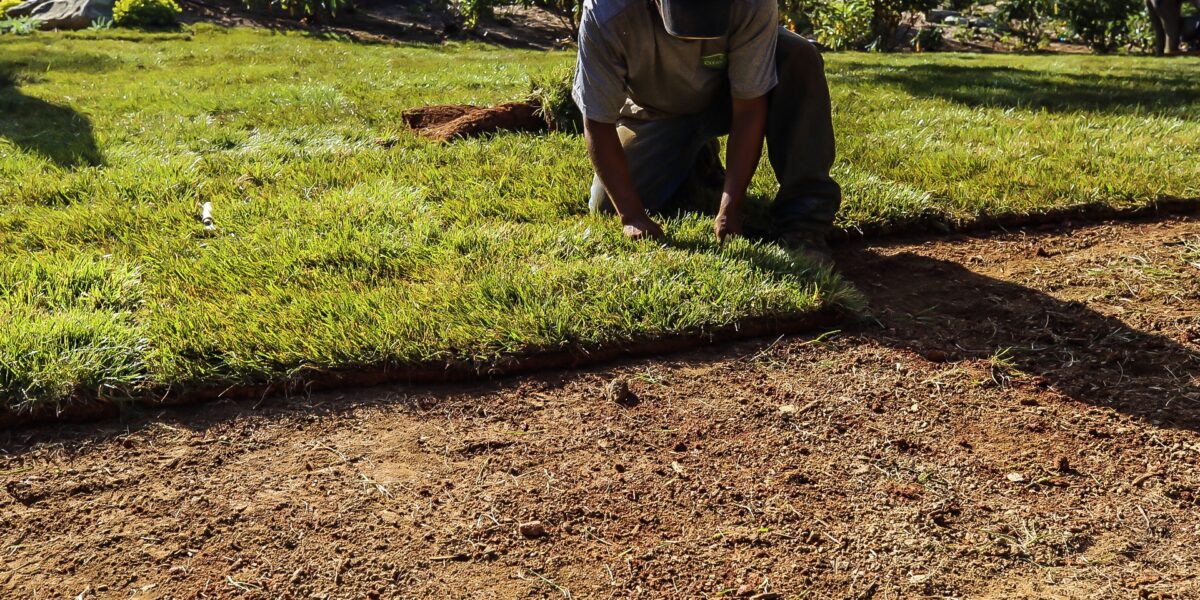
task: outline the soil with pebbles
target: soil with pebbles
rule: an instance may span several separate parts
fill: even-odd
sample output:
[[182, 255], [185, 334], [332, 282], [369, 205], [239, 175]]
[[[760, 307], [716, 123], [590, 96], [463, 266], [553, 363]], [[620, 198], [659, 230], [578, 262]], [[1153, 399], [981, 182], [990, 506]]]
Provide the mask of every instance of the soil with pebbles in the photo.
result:
[[1128, 224], [841, 246], [838, 262], [871, 300], [870, 315], [839, 332], [754, 342], [604, 367], [453, 387], [400, 387], [171, 409], [98, 424], [43, 426], [0, 433], [0, 597], [276, 598], [749, 597], [1193, 598], [1200, 596], [1200, 253], [1200, 220], [1174, 218]]

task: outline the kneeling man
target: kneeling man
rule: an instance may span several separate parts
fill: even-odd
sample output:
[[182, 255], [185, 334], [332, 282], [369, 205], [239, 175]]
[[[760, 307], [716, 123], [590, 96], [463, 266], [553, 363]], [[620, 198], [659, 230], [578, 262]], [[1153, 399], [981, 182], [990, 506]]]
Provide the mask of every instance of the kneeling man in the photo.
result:
[[777, 0], [586, 0], [579, 34], [579, 60], [573, 95], [583, 114], [590, 157], [596, 172], [589, 204], [594, 211], [616, 211], [629, 238], [662, 237], [664, 232], [654, 218], [693, 176], [700, 155], [713, 147], [713, 141], [727, 133], [726, 174], [714, 233], [721, 240], [742, 234], [742, 208], [766, 139], [770, 162], [781, 186], [772, 206], [772, 231], [782, 243], [825, 263], [831, 256], [825, 239], [841, 201], [840, 187], [829, 175], [835, 152], [829, 93], [822, 59], [812, 43], [779, 26]]

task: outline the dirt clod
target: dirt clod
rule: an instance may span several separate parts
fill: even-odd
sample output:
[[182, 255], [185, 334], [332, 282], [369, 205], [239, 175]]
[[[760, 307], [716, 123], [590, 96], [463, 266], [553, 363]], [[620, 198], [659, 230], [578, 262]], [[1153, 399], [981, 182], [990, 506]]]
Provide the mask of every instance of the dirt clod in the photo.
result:
[[624, 378], [615, 378], [608, 383], [605, 389], [605, 396], [608, 401], [625, 406], [629, 406], [636, 405], [639, 401], [638, 397], [631, 391], [628, 380]]
[[547, 531], [543, 523], [539, 521], [532, 521], [519, 525], [519, 532], [522, 537], [529, 539], [535, 539], [544, 537], [547, 535]]

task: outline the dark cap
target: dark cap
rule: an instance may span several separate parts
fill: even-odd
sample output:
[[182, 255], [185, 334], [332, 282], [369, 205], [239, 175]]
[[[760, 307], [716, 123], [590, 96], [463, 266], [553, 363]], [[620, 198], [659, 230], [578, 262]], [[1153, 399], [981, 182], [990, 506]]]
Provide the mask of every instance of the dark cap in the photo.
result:
[[664, 23], [667, 31], [671, 36], [687, 39], [711, 39], [726, 36], [730, 25], [730, 16], [733, 0], [659, 0]]

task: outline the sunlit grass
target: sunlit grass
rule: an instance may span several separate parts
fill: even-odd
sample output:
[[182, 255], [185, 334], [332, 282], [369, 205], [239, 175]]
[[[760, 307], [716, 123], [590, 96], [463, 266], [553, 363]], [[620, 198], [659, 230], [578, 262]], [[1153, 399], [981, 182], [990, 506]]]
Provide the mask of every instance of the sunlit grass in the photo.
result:
[[[319, 369], [471, 361], [480, 364], [540, 350], [589, 347], [855, 305], [855, 294], [840, 279], [798, 263], [773, 244], [740, 242], [722, 249], [711, 240], [708, 218], [691, 214], [671, 220], [669, 245], [627, 242], [611, 221], [585, 214], [590, 169], [579, 137], [511, 135], [439, 146], [417, 138], [400, 127], [399, 112], [429, 102], [494, 103], [524, 96], [530, 74], [558, 71], [573, 59], [569, 53], [520, 51], [477, 45], [360, 45], [302, 36], [204, 27], [180, 35], [109, 32], [0, 38], [0, 404], [18, 408], [282, 379]], [[892, 57], [847, 54], [828, 57], [841, 157], [836, 169], [847, 193], [840, 226], [881, 230], [930, 219], [949, 223], [1092, 203], [1137, 207], [1165, 197], [1200, 198], [1200, 127], [1192, 118], [1200, 105], [1186, 62], [1127, 58], [919, 56]], [[752, 189], [759, 205], [774, 192], [774, 177], [763, 168]], [[218, 227], [208, 232], [196, 219], [200, 202], [212, 202]]]

